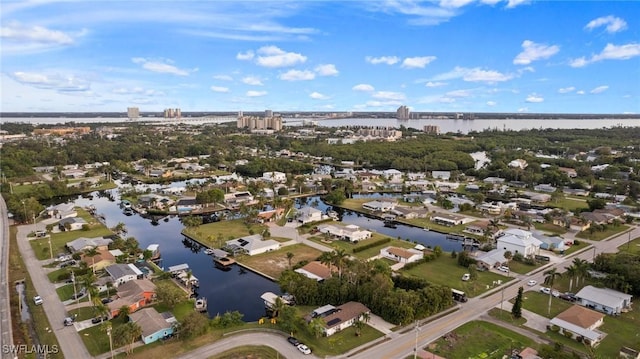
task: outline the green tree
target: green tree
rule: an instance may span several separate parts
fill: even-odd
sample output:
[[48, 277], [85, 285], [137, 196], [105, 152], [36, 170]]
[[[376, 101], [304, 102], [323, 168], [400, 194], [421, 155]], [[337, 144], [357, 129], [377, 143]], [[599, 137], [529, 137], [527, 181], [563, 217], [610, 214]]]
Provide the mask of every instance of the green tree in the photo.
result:
[[292, 267], [292, 260], [294, 256], [295, 255], [291, 252], [287, 252], [286, 255], [286, 259], [287, 257], [289, 269], [293, 268]]
[[324, 328], [325, 324], [323, 319], [319, 317], [317, 317], [310, 320], [308, 326], [309, 330], [314, 337], [316, 338], [320, 338], [324, 330]]
[[522, 316], [522, 311], [523, 291], [523, 287], [519, 287], [517, 296], [516, 297], [515, 301], [512, 307], [511, 314], [512, 314], [514, 318], [521, 318]]
[[552, 296], [553, 292], [553, 286], [556, 279], [557, 278], [561, 278], [563, 274], [559, 272], [558, 273], [556, 268], [551, 268], [553, 269], [548, 270], [543, 273], [545, 277], [544, 281], [545, 285], [549, 286], [549, 293], [548, 310], [548, 314], [550, 314]]
[[171, 282], [158, 282], [156, 286], [156, 297], [158, 301], [166, 305], [167, 307], [172, 308], [176, 305], [184, 300], [185, 295], [184, 291]]
[[122, 325], [116, 326], [113, 330], [112, 334], [114, 341], [117, 346], [127, 346], [126, 351], [127, 354], [131, 354], [133, 350], [133, 345], [136, 341], [141, 339], [142, 331], [141, 327], [137, 324], [133, 322], [129, 321]]
[[180, 335], [186, 338], [192, 338], [203, 334], [207, 331], [208, 327], [209, 320], [204, 314], [194, 311], [186, 315], [180, 323], [179, 330], [180, 328]]

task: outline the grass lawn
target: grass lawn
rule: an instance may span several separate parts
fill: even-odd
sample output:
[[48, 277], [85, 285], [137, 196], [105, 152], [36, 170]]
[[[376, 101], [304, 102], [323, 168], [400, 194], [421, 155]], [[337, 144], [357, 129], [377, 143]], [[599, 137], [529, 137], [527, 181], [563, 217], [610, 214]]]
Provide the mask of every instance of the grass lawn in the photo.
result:
[[[548, 312], [549, 295], [538, 292], [528, 291], [523, 294], [523, 304], [522, 308], [546, 317], [550, 319], [571, 307], [573, 303], [551, 296], [551, 313]], [[513, 302], [514, 298], [510, 301]]]
[[294, 244], [296, 245], [287, 246], [277, 250], [253, 256], [247, 256], [237, 257], [236, 260], [242, 264], [276, 279], [278, 278], [282, 272], [289, 268], [289, 262], [287, 258], [287, 253], [293, 253], [293, 257], [291, 261], [291, 267], [301, 261], [312, 261], [317, 259], [322, 252], [314, 248], [301, 244]]
[[226, 220], [202, 225], [195, 228], [185, 228], [182, 232], [210, 247], [219, 248], [224, 245], [225, 241], [236, 238], [250, 235], [252, 230], [254, 234], [262, 234], [267, 228], [267, 226], [260, 224], [253, 224], [247, 225], [243, 219], [238, 219], [234, 220]]
[[581, 238], [593, 240], [598, 241], [602, 240], [625, 231], [630, 227], [626, 225], [620, 225], [616, 227], [609, 225], [605, 231], [595, 231], [591, 234], [590, 230], [579, 232], [576, 236], [576, 238]]
[[574, 212], [579, 209], [589, 209], [588, 205], [585, 199], [583, 198], [567, 196], [568, 197], [562, 197], [552, 201], [550, 204], [556, 207], [564, 209], [568, 211]]
[[75, 314], [78, 314], [76, 321], [81, 321], [93, 318], [97, 316], [98, 314], [93, 306], [88, 306], [90, 307], [83, 307], [71, 310], [68, 311], [69, 316], [71, 316]]
[[[69, 253], [65, 246], [67, 243], [80, 237], [85, 237], [90, 238], [107, 236], [113, 234], [110, 229], [95, 220], [94, 220], [89, 223], [89, 230], [84, 230], [68, 231], [57, 233], [52, 233], [50, 237], [51, 239], [51, 245], [54, 257], [60, 253]], [[31, 245], [37, 258], [40, 260], [50, 259], [49, 241], [46, 237], [42, 239], [29, 240]]]
[[633, 254], [640, 255], [640, 237], [632, 240], [618, 247], [619, 251], [628, 253]]
[[61, 282], [57, 279], [62, 275], [63, 276], [68, 273], [70, 273], [71, 267], [67, 267], [65, 268], [58, 269], [56, 270], [48, 273], [47, 275], [49, 279], [52, 283], [54, 283]]
[[500, 320], [515, 326], [523, 327], [526, 322], [526, 319], [522, 317], [518, 318], [513, 317], [510, 311], [502, 310], [498, 308], [493, 308], [489, 310], [488, 314], [492, 317]]
[[617, 357], [619, 349], [623, 346], [631, 347], [638, 350], [640, 344], [640, 340], [638, 335], [640, 326], [640, 314], [636, 311], [632, 311], [617, 317], [607, 316], [604, 319], [604, 324], [598, 329], [608, 334], [602, 342], [596, 349], [596, 353], [602, 357], [611, 358]]
[[[97, 325], [83, 330], [78, 333], [80, 336], [90, 354], [94, 356], [107, 352], [110, 350], [109, 338], [104, 330], [102, 325]], [[124, 324], [121, 318], [117, 318], [110, 321], [112, 325], [112, 331], [118, 327]], [[114, 345], [113, 349], [117, 349], [115, 345]]]
[[454, 331], [442, 337], [431, 344], [425, 349], [445, 358], [503, 358], [504, 355], [510, 354], [511, 349], [522, 349], [529, 346], [534, 348], [537, 344], [532, 340], [528, 338], [491, 323], [479, 321], [474, 321], [465, 324]]
[[[62, 286], [56, 289], [56, 291], [61, 301], [71, 300], [73, 293], [74, 295], [74, 288], [73, 284], [67, 284], [69, 285]], [[76, 292], [80, 292], [80, 291], [83, 286], [80, 284], [76, 284], [76, 289], [75, 287]], [[84, 295], [86, 296], [81, 297], [78, 302], [88, 301], [88, 296]]]
[[154, 308], [160, 313], [167, 312], [167, 311], [171, 312], [178, 321], [180, 321], [189, 314], [194, 311], [194, 300], [186, 300], [175, 305], [174, 307], [170, 308], [165, 305], [160, 303], [153, 305]]
[[587, 245], [585, 242], [580, 242], [580, 240], [577, 244], [575, 243], [568, 248], [568, 249], [564, 251], [564, 254], [565, 256], [580, 250], [584, 249]]
[[462, 275], [468, 272], [468, 269], [458, 265], [457, 259], [452, 258], [448, 253], [444, 253], [441, 257], [429, 262], [420, 264], [407, 270], [401, 270], [408, 275], [425, 279], [432, 283], [446, 286], [464, 291], [468, 297], [474, 297], [483, 293], [492, 288], [494, 281], [500, 280], [504, 283], [510, 279], [490, 271], [478, 272], [478, 279], [469, 281], [461, 281]]
[[353, 253], [353, 249], [369, 245], [369, 244], [389, 237], [372, 231], [372, 238], [356, 243], [355, 244], [347, 241], [335, 240], [325, 241], [323, 235], [311, 237], [309, 239], [320, 244], [331, 247], [337, 250], [342, 248], [348, 254], [361, 259], [367, 259], [380, 254], [380, 249], [389, 246], [394, 246], [404, 248], [413, 248], [416, 244], [408, 241], [395, 239], [393, 237], [390, 242], [383, 243], [377, 246]]
[[510, 272], [514, 272], [520, 274], [524, 274], [536, 269], [547, 263], [538, 263], [535, 265], [531, 265], [512, 260], [509, 262], [509, 266]]
[[538, 230], [552, 234], [559, 234], [561, 235], [566, 233], [567, 229], [563, 227], [549, 223], [534, 223], [534, 228]]
[[245, 359], [249, 358], [262, 359], [273, 359], [280, 358], [280, 354], [275, 350], [270, 347], [266, 346], [244, 346], [242, 347], [238, 347], [224, 352], [220, 354], [209, 357], [208, 359]]

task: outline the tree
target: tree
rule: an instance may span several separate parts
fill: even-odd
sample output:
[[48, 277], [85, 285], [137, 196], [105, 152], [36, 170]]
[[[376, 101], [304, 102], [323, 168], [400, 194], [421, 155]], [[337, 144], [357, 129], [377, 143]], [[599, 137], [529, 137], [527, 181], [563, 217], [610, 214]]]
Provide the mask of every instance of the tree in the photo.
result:
[[294, 256], [295, 255], [291, 252], [287, 252], [286, 255], [286, 257], [288, 261], [289, 269], [293, 268], [292, 267], [292, 260]]
[[573, 283], [576, 278], [578, 271], [577, 267], [575, 265], [571, 265], [567, 267], [565, 267], [566, 271], [566, 275], [570, 278], [569, 286], [569, 290], [570, 292], [572, 291]]
[[94, 257], [98, 255], [100, 253], [95, 249], [97, 248], [91, 247], [93, 248], [86, 249], [84, 253], [87, 256], [91, 258], [92, 262], [92, 270], [95, 275], [95, 266]]
[[134, 343], [139, 340], [142, 334], [142, 330], [140, 326], [133, 322], [130, 321], [114, 328], [112, 335], [117, 346], [122, 346], [127, 345], [126, 353], [129, 354], [132, 352]]
[[553, 290], [553, 286], [556, 278], [558, 278], [562, 277], [562, 273], [558, 272], [556, 268], [551, 268], [553, 269], [548, 270], [543, 273], [545, 277], [544, 281], [545, 285], [549, 285], [549, 293], [548, 310], [548, 314], [550, 314], [552, 296]]
[[182, 301], [184, 298], [184, 291], [172, 283], [168, 282], [158, 282], [156, 288], [156, 298], [162, 303], [171, 308]]
[[131, 312], [130, 308], [128, 305], [124, 305], [120, 307], [118, 313], [118, 317], [123, 318], [124, 321], [128, 320], [126, 319]]
[[345, 192], [341, 189], [335, 189], [330, 192], [327, 195], [325, 199], [327, 202], [333, 205], [339, 205], [343, 203], [346, 199]]
[[576, 286], [578, 286], [580, 281], [581, 284], [587, 276], [590, 266], [589, 261], [578, 258], [574, 258], [572, 262], [572, 265], [576, 267], [577, 273], [576, 282]]
[[356, 319], [354, 323], [353, 324], [356, 333], [355, 334], [356, 336], [360, 336], [361, 334], [361, 332], [365, 325], [365, 323], [359, 319]]
[[338, 270], [338, 274], [340, 279], [342, 278], [342, 273], [344, 265], [348, 258], [348, 255], [344, 249], [340, 248], [341, 249], [334, 250], [333, 253], [333, 261], [336, 266]]
[[327, 265], [329, 269], [329, 273], [332, 273], [331, 266], [332, 268], [333, 260], [333, 253], [328, 251], [325, 251], [320, 255], [319, 260], [322, 264]]
[[[308, 327], [310, 331], [315, 338], [319, 338], [322, 334], [324, 330], [324, 326], [325, 324], [322, 318], [318, 317], [316, 317], [309, 321]], [[354, 325], [355, 327], [355, 322]]]
[[207, 331], [209, 319], [203, 314], [195, 311], [186, 315], [180, 323], [180, 334], [186, 338], [192, 338], [201, 335]]
[[513, 304], [511, 312], [514, 318], [521, 318], [522, 316], [522, 309], [523, 291], [523, 287], [519, 287], [517, 296], [516, 297], [514, 304]]

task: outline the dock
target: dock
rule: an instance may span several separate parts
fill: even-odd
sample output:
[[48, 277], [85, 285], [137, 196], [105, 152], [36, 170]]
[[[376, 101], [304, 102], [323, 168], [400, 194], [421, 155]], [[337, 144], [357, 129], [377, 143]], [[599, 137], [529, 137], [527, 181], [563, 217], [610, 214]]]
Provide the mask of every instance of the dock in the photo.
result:
[[206, 312], [207, 310], [207, 300], [205, 297], [201, 297], [196, 300], [194, 304], [195, 310], [199, 312]]

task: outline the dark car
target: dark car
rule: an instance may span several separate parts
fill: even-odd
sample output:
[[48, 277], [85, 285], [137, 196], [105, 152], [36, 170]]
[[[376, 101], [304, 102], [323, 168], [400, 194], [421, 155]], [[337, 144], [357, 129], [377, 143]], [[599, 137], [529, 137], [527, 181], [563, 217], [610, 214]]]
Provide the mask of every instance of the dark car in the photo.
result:
[[300, 343], [295, 337], [290, 336], [290, 337], [287, 338], [288, 342], [292, 344], [292, 345], [297, 347]]
[[573, 293], [571, 293], [567, 292], [560, 295], [559, 298], [560, 298], [567, 301], [573, 302], [577, 301], [577, 299]]
[[113, 299], [109, 298], [103, 298], [102, 300], [101, 298], [101, 303], [104, 304], [105, 304], [109, 303], [113, 301]]
[[97, 324], [102, 322], [108, 320], [108, 317], [104, 316], [102, 317], [96, 317], [91, 319], [92, 324]]

